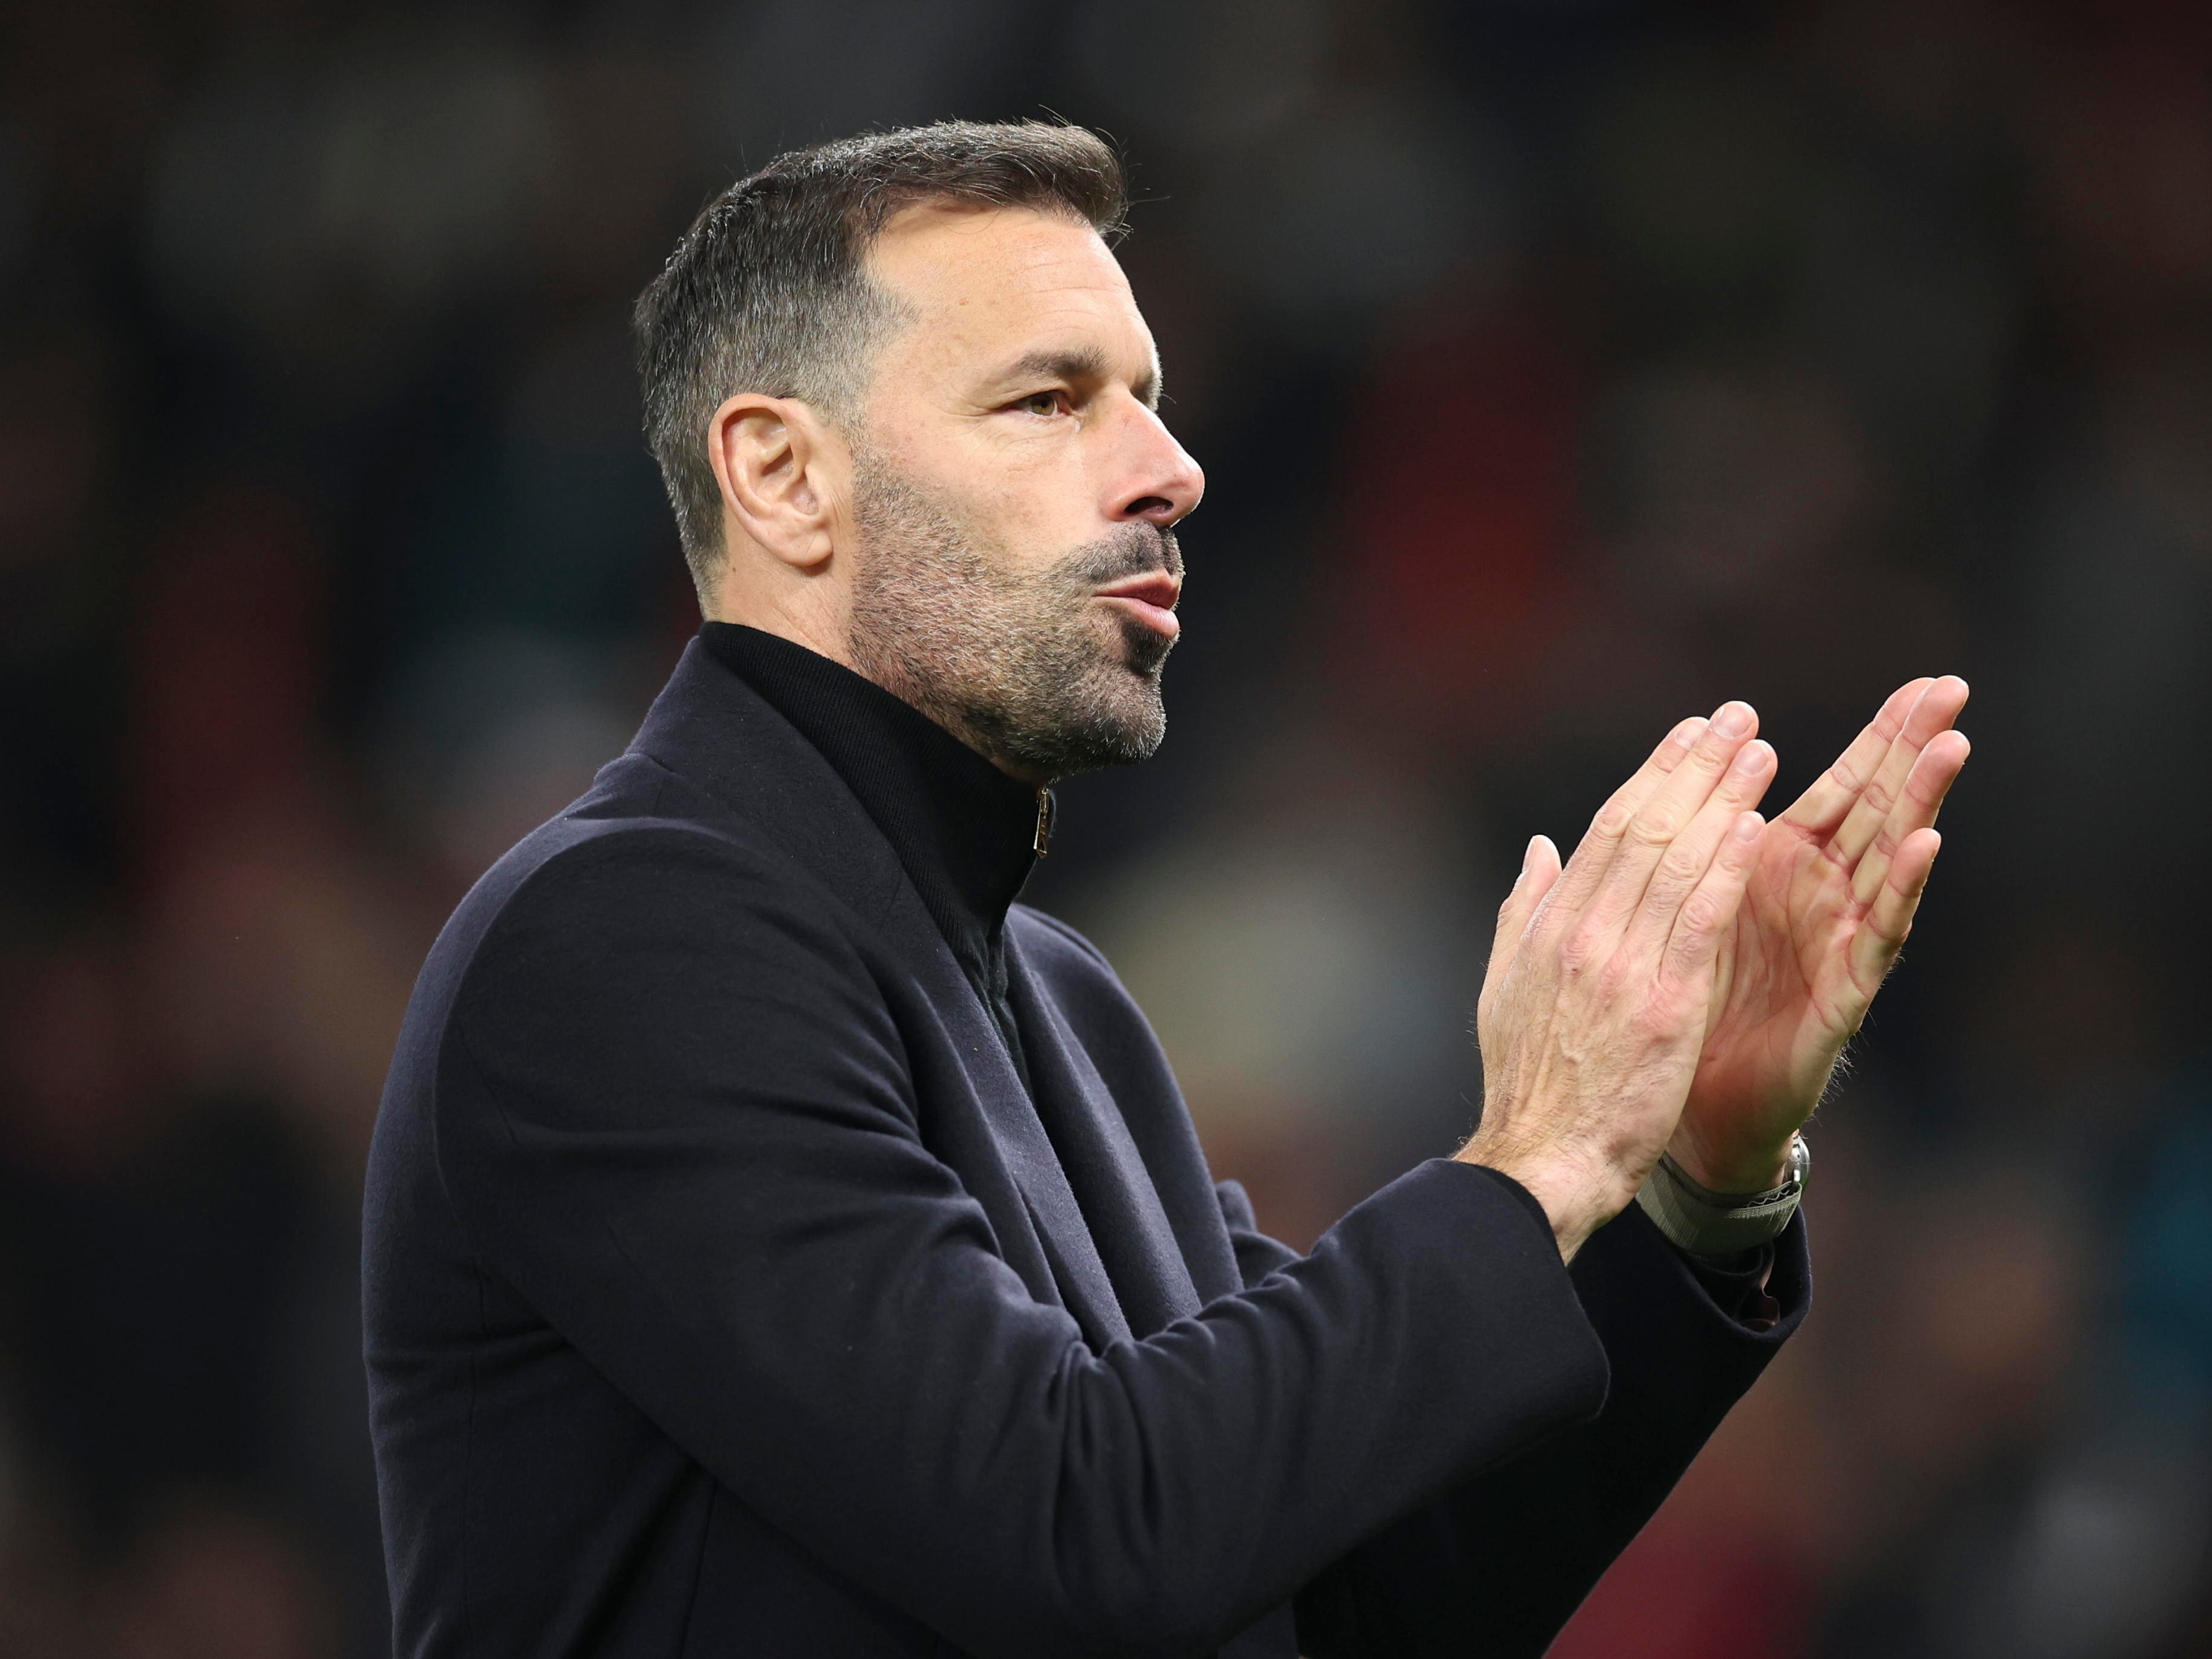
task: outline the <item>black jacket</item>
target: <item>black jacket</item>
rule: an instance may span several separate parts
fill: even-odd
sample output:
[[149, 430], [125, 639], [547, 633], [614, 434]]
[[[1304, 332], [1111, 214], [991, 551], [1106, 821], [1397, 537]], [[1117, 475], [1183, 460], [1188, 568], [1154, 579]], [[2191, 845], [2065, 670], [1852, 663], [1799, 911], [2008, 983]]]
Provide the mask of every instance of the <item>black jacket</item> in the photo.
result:
[[460, 905], [428, 958], [408, 1012], [374, 1138], [366, 1212], [367, 1358], [398, 1651], [416, 1656], [823, 1656], [1537, 1655], [1802, 1314], [1809, 1282], [1800, 1225], [1784, 1237], [1767, 1280], [1782, 1318], [1747, 1323], [1631, 1209], [1563, 1270], [1540, 1208], [1505, 1176], [1439, 1159], [1356, 1207], [1304, 1258], [1257, 1235], [1240, 1192], [1212, 1184], [1170, 1070], [1141, 1014], [1085, 940], [1012, 899], [1029, 868], [1037, 800], [895, 697], [771, 636], [711, 625], [687, 653], [633, 744], [582, 799], [504, 858]]

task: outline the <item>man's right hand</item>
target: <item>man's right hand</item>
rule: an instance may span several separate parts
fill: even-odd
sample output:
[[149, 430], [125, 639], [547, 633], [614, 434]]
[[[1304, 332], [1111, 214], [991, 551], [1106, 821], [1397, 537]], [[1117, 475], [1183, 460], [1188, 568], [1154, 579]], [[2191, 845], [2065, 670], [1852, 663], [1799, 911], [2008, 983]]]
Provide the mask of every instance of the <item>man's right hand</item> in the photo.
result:
[[1668, 1143], [1683, 1107], [1705, 1038], [1718, 944], [1741, 899], [1764, 823], [1753, 809], [1775, 773], [1773, 750], [1754, 737], [1757, 716], [1745, 703], [1729, 702], [1711, 717], [1682, 722], [1601, 811], [1563, 871], [1551, 841], [1535, 837], [1504, 907], [1477, 1012], [1485, 1097], [1480, 1126], [1457, 1157], [1510, 1175], [1543, 1205], [1565, 1260], [1632, 1200]]

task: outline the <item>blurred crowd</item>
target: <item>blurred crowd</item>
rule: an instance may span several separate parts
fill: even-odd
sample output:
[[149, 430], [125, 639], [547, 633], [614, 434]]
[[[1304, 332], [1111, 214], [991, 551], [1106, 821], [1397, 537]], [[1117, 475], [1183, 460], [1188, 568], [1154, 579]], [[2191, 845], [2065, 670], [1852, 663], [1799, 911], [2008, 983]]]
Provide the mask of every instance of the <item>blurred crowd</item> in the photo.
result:
[[638, 438], [627, 307], [707, 195], [787, 144], [913, 119], [1060, 116], [1109, 131], [1133, 161], [1139, 205], [1122, 255], [1165, 355], [1168, 420], [1210, 471], [1158, 759], [1064, 787], [1056, 845], [1027, 896], [1092, 933], [1158, 1024], [1213, 1160], [1297, 1243], [1412, 1161], [1451, 1150], [1479, 1109], [1468, 1018], [1495, 905], [1531, 831], [1563, 842], [1672, 720], [1739, 696], [1759, 707], [1794, 794], [1902, 679], [1964, 672], [1976, 748], [1917, 938], [1813, 1131], [1817, 1312], [1559, 1644], [1566, 1659], [2182, 1659], [2212, 1649], [2212, 12], [2189, 3], [1651, 0], [20, 0], [0, 24], [0, 1655], [58, 1659], [368, 1659], [387, 1642], [357, 1335], [357, 1184], [386, 1061], [416, 967], [449, 906], [494, 857], [616, 754], [697, 619], [657, 479]]

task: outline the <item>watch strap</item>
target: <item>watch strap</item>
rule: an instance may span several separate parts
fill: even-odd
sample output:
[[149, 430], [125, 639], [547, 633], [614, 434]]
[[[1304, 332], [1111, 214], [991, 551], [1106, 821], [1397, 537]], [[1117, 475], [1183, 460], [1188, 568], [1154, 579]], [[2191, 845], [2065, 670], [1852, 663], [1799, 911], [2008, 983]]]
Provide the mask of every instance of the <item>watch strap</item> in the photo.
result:
[[1792, 1140], [1790, 1179], [1766, 1192], [1747, 1194], [1720, 1194], [1696, 1182], [1664, 1152], [1637, 1197], [1637, 1202], [1661, 1232], [1676, 1247], [1699, 1257], [1726, 1258], [1771, 1241], [1784, 1230], [1799, 1206], [1809, 1166], [1809, 1150], [1802, 1134]]

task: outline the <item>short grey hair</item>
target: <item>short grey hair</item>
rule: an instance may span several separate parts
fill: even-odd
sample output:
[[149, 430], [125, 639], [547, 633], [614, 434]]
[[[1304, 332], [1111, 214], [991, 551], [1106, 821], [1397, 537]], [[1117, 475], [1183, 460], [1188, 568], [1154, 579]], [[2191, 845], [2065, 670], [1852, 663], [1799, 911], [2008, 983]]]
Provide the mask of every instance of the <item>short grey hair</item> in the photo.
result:
[[723, 560], [720, 492], [707, 454], [707, 425], [721, 402], [742, 390], [805, 401], [844, 427], [854, 422], [872, 354], [899, 319], [894, 302], [866, 278], [866, 254], [890, 218], [905, 207], [930, 201], [1039, 209], [1077, 217], [1111, 240], [1124, 228], [1128, 202], [1121, 163], [1104, 139], [1081, 127], [1032, 121], [1012, 124], [951, 122], [872, 134], [784, 154], [727, 190], [704, 209], [639, 301], [635, 313], [647, 444], [660, 466], [692, 578], [704, 601]]

